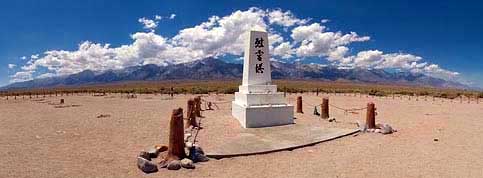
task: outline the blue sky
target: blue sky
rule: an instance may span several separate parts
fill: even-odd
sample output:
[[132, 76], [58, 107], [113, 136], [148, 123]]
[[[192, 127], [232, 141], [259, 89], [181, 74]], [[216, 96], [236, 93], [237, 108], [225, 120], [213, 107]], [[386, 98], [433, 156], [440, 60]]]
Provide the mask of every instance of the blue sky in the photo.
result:
[[[483, 19], [483, 3], [476, 1], [373, 1], [369, 2], [355, 1], [303, 1], [298, 3], [273, 1], [151, 1], [107, 1], [97, 0], [75, 1], [0, 1], [0, 86], [7, 84], [17, 77], [26, 79], [48, 73], [46, 76], [67, 74], [86, 69], [113, 69], [131, 65], [150, 63], [162, 64], [183, 62], [209, 56], [221, 56], [237, 58], [240, 53], [237, 38], [219, 36], [218, 30], [231, 31], [220, 23], [235, 21], [245, 25], [243, 16], [257, 14], [266, 15], [263, 25], [283, 39], [273, 45], [274, 49], [279, 46], [278, 55], [273, 55], [276, 60], [318, 60], [322, 63], [333, 63], [342, 67], [394, 68], [426, 73], [445, 78], [455, 72], [460, 74], [448, 79], [473, 82], [477, 86], [483, 87]], [[342, 36], [347, 35], [352, 40], [342, 42], [335, 34], [334, 41], [322, 43], [322, 38], [337, 32]], [[215, 26], [205, 27], [201, 34], [195, 27], [205, 22], [212, 16], [217, 16], [219, 20], [213, 19]], [[276, 17], [271, 16], [274, 11], [283, 13], [290, 18], [283, 21], [276, 21]], [[156, 23], [156, 27], [143, 28], [142, 17], [149, 22]], [[29, 77], [22, 75], [14, 76], [20, 72], [28, 73]], [[282, 48], [281, 43], [286, 43], [289, 48]], [[38, 62], [34, 65], [27, 63], [33, 57], [32, 63]], [[192, 37], [194, 33], [204, 37]], [[211, 38], [221, 40], [212, 43]], [[245, 22], [249, 25], [260, 22]], [[85, 51], [79, 50], [81, 43]], [[45, 51], [56, 51], [49, 55]], [[234, 40], [228, 43], [222, 39]], [[235, 31], [229, 34], [240, 34]], [[302, 33], [307, 31], [311, 34]]]

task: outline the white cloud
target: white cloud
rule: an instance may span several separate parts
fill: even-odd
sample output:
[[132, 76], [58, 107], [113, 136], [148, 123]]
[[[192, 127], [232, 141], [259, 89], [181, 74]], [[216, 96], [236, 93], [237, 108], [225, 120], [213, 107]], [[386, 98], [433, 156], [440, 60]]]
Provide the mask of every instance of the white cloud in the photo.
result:
[[331, 60], [338, 60], [334, 58], [334, 52], [338, 53], [342, 52], [340, 47], [343, 46], [351, 44], [349, 43], [367, 41], [371, 38], [367, 36], [359, 36], [356, 32], [351, 32], [347, 34], [343, 34], [342, 32], [329, 32], [325, 31], [326, 27], [322, 26], [318, 23], [311, 23], [313, 24], [299, 26], [293, 29], [291, 36], [295, 42], [300, 43], [300, 46], [296, 50], [297, 56], [302, 57], [312, 57], [310, 56], [326, 57], [332, 55]]
[[26, 56], [22, 56], [21, 59], [24, 60], [28, 58]]
[[39, 55], [40, 54], [33, 54], [35, 55], [31, 55], [31, 59], [35, 59], [33, 60], [38, 59]]
[[[292, 12], [279, 9], [271, 10], [264, 10], [257, 8], [250, 8], [246, 11], [238, 10], [225, 16], [213, 16], [198, 25], [182, 29], [174, 37], [167, 37], [154, 33], [161, 19], [175, 19], [176, 13], [165, 17], [158, 15], [154, 15], [154, 20], [143, 17], [138, 20], [148, 32], [136, 32], [131, 35], [132, 43], [112, 48], [109, 44], [103, 44], [85, 41], [80, 44], [77, 50], [72, 51], [58, 50], [47, 51], [40, 55], [36, 54], [30, 56], [30, 60], [20, 67], [21, 71], [11, 76], [11, 82], [22, 81], [37, 78], [71, 74], [87, 70], [102, 71], [114, 69], [120, 69], [130, 66], [149, 64], [165, 65], [189, 62], [209, 57], [217, 57], [227, 55], [234, 55], [238, 58], [243, 54], [247, 32], [251, 29], [260, 29], [269, 31], [269, 41], [272, 59], [287, 61], [303, 60], [307, 57], [318, 57], [342, 68], [352, 68], [356, 67], [405, 70], [417, 73], [422, 73], [445, 79], [459, 75], [458, 73], [442, 69], [438, 65], [424, 62], [422, 57], [410, 54], [400, 53], [385, 53], [378, 50], [361, 51], [351, 54], [350, 44], [357, 42], [365, 42], [370, 40], [370, 36], [360, 36], [354, 32], [344, 33], [340, 31], [329, 31], [324, 24], [330, 21], [324, 18], [318, 23], [309, 23], [311, 18], [298, 18]], [[24, 55], [23, 60], [28, 59]]]
[[32, 75], [32, 71], [21, 71], [19, 72], [18, 72], [11, 76], [9, 77], [11, 78], [10, 82], [19, 82], [31, 80], [33, 79]]
[[8, 68], [11, 69], [15, 68], [17, 65], [13, 64], [8, 64]]
[[296, 25], [302, 25], [308, 22], [310, 20], [304, 19], [300, 19], [295, 17], [291, 11], [287, 11], [283, 12], [281, 9], [278, 9], [274, 10], [267, 10], [270, 24], [275, 24], [280, 25], [286, 27], [290, 27]]
[[158, 26], [158, 22], [154, 20], [148, 19], [144, 17], [140, 18], [138, 20], [139, 23], [143, 24], [143, 28], [149, 30], [154, 31], [154, 29]]

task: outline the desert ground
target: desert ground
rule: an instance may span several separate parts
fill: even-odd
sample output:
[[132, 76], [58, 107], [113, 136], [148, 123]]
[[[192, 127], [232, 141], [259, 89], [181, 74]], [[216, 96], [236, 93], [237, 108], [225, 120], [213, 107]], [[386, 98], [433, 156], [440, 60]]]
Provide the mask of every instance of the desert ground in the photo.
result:
[[[0, 97], [0, 177], [166, 177], [296, 177], [483, 177], [483, 103], [454, 101], [421, 97], [417, 99], [400, 98], [326, 94], [332, 105], [344, 108], [361, 108], [366, 106], [367, 102], [375, 102], [377, 110], [376, 123], [389, 123], [397, 132], [387, 135], [372, 133], [358, 133], [330, 141], [298, 149], [267, 154], [220, 159], [196, 164], [196, 169], [183, 169], [176, 171], [161, 169], [158, 173], [145, 174], [136, 167], [136, 157], [140, 151], [151, 147], [155, 144], [167, 144], [168, 136], [168, 124], [172, 110], [179, 107], [186, 108], [186, 101], [196, 95], [175, 95], [173, 99], [166, 95], [142, 94], [131, 100], [119, 94], [109, 94], [105, 96], [85, 95], [48, 97], [7, 99]], [[203, 99], [218, 103], [214, 111], [203, 111], [202, 126], [198, 140], [205, 152], [241, 130], [237, 120], [231, 117], [231, 102], [233, 95], [212, 95], [203, 95]], [[365, 110], [352, 113], [346, 113], [334, 107], [330, 107], [330, 115], [336, 118], [337, 122], [330, 122], [320, 119], [312, 114], [314, 105], [320, 104], [322, 94], [317, 96], [313, 93], [287, 95], [287, 100], [294, 105], [296, 96], [303, 96], [304, 114], [295, 114], [297, 124], [317, 124], [323, 127], [357, 128], [355, 122], [365, 120]], [[64, 107], [56, 107], [61, 97], [65, 100]], [[97, 118], [101, 115], [110, 116]]]

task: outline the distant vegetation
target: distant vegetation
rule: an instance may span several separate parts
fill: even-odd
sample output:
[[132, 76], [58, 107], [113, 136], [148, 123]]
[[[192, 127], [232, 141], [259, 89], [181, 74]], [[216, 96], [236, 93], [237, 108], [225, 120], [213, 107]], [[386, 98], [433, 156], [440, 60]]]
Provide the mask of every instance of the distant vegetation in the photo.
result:
[[[129, 82], [101, 85], [93, 85], [78, 87], [65, 87], [27, 90], [17, 90], [0, 93], [4, 96], [8, 95], [12, 96], [17, 95], [48, 95], [68, 93], [128, 93], [151, 94], [157, 93], [160, 94], [205, 94], [209, 93], [232, 94], [237, 91], [241, 81], [222, 80], [220, 81], [161, 81]], [[471, 97], [478, 97], [483, 98], [483, 92], [454, 89], [443, 89], [427, 87], [405, 86], [400, 86], [377, 84], [366, 84], [343, 82], [304, 81], [275, 80], [274, 84], [278, 85], [279, 92], [296, 93], [312, 92], [329, 93], [359, 93], [380, 96], [389, 96], [393, 94], [399, 95], [426, 96], [432, 96], [453, 99], [460, 96]]]

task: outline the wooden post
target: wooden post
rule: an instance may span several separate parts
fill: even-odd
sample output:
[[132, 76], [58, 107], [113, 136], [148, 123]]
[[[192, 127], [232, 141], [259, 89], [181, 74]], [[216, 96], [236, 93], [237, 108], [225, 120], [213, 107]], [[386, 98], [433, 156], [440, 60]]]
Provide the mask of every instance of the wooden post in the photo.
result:
[[169, 136], [168, 153], [166, 157], [163, 161], [167, 163], [172, 160], [178, 160], [182, 159], [186, 157], [184, 140], [184, 136], [183, 115], [183, 109], [181, 108], [177, 108], [179, 109], [174, 109], [171, 116], [169, 132]]
[[201, 117], [201, 98], [202, 97], [198, 96], [194, 98], [195, 103], [195, 107], [194, 112], [195, 110], [195, 116], [200, 117]]
[[172, 86], [170, 89], [170, 95], [172, 99], [174, 96], [174, 88]]
[[460, 103], [462, 103], [463, 99], [462, 95], [460, 95]]
[[284, 87], [284, 99], [286, 96], [286, 87]]
[[375, 127], [375, 104], [371, 102], [367, 104], [367, 110], [366, 119], [366, 123], [369, 129], [374, 129]]
[[198, 123], [196, 121], [196, 116], [194, 110], [195, 112], [195, 100], [193, 99], [189, 99], [187, 103], [187, 117], [188, 121], [186, 127], [187, 129], [189, 126], [198, 127]]
[[298, 96], [297, 99], [297, 108], [296, 112], [299, 113], [303, 113], [302, 104], [302, 96]]
[[321, 118], [324, 119], [328, 119], [329, 117], [329, 100], [328, 98], [324, 98], [322, 99], [321, 112]]
[[319, 88], [317, 88], [316, 91], [316, 96], [320, 95], [319, 94]]

